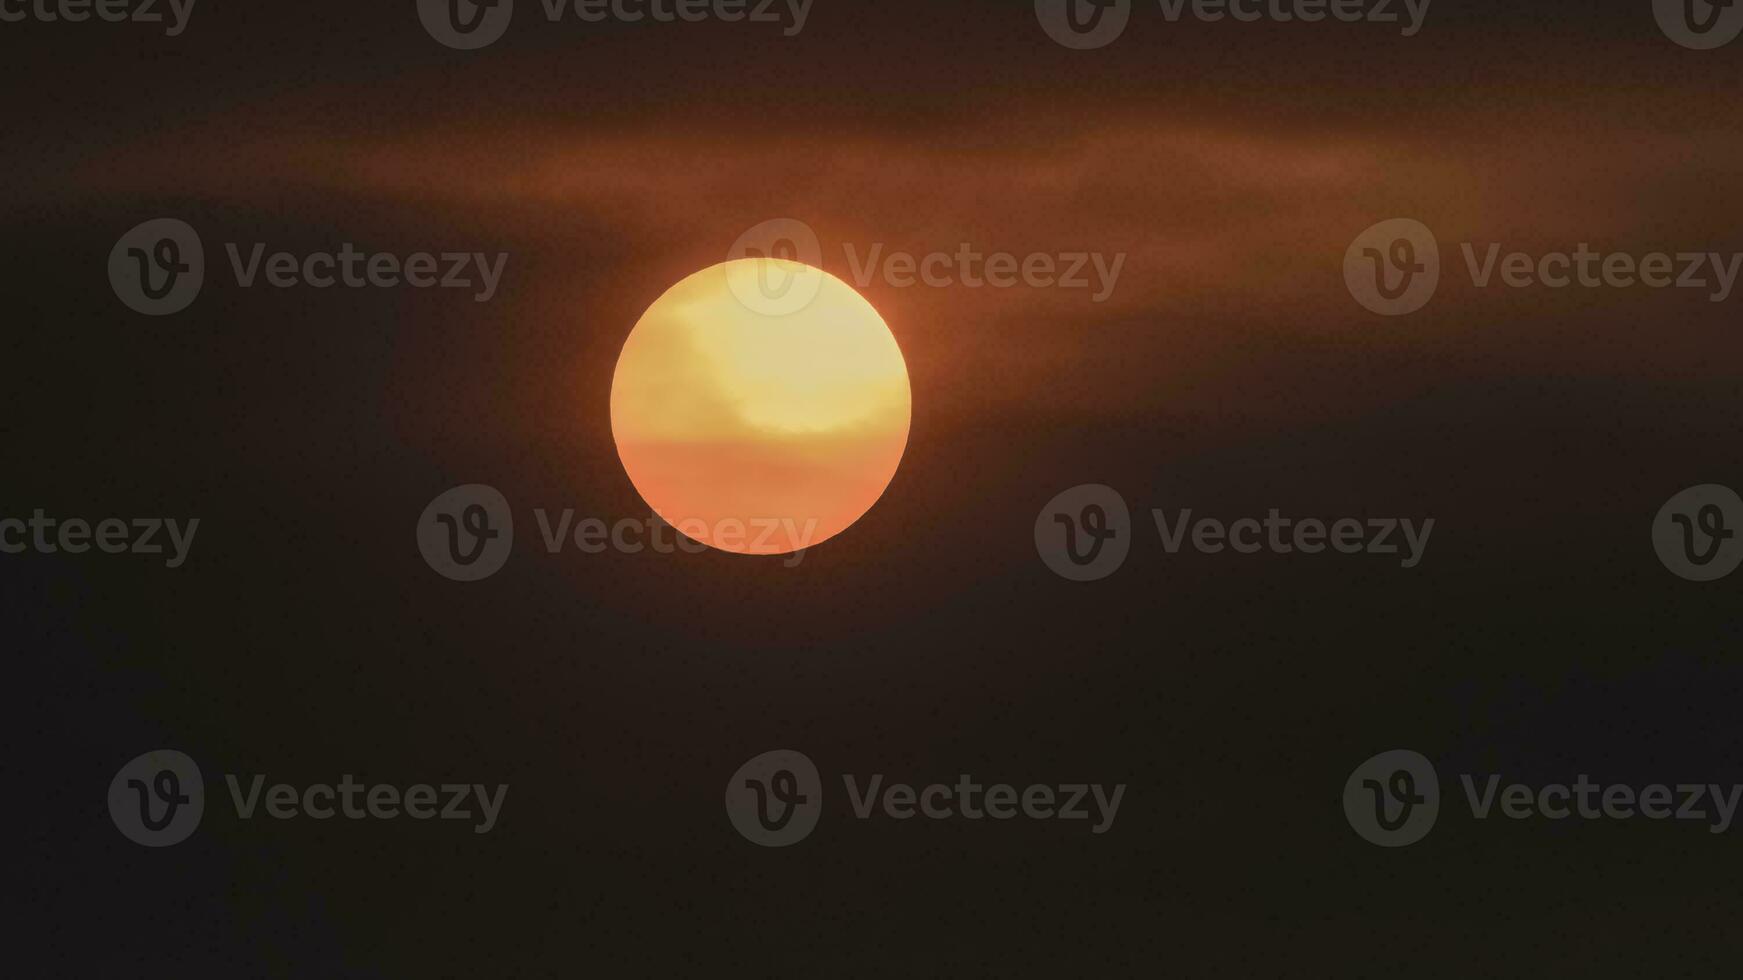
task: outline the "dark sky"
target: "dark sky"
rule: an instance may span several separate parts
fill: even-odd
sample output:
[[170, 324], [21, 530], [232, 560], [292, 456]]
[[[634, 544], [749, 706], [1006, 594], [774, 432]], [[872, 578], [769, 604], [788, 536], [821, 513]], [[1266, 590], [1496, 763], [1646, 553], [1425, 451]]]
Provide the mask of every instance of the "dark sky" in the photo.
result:
[[[1498, 771], [1520, 780], [1739, 781], [1737, 581], [1685, 583], [1658, 564], [1647, 531], [1664, 501], [1695, 483], [1739, 485], [1738, 306], [1686, 290], [1475, 289], [1456, 247], [1739, 252], [1737, 84], [1742, 45], [1695, 53], [1667, 41], [1644, 1], [1602, 6], [1436, 1], [1415, 38], [1390, 25], [1170, 23], [1148, 2], [1109, 48], [1072, 53], [1046, 39], [1028, 3], [817, 2], [796, 38], [769, 24], [546, 24], [527, 0], [501, 43], [467, 54], [432, 42], [411, 5], [200, 3], [179, 38], [143, 25], [0, 23], [0, 81], [10, 95], [2, 171], [1, 516], [201, 518], [189, 564], [172, 571], [136, 556], [0, 555], [15, 753], [17, 976], [1372, 975], [1582, 975], [1631, 956], [1663, 973], [1709, 974], [1736, 948], [1727, 905], [1740, 864], [1731, 840], [1683, 824], [1475, 821], [1453, 807], [1423, 844], [1384, 851], [1353, 834], [1338, 805], [1346, 776], [1377, 751], [1411, 747], [1450, 773]], [[646, 516], [613, 450], [607, 404], [616, 354], [642, 309], [760, 220], [792, 216], [818, 229], [828, 269], [845, 277], [842, 242], [908, 249], [1125, 252], [1125, 274], [1105, 304], [1062, 290], [864, 289], [900, 341], [914, 387], [909, 450], [879, 505], [796, 567], [727, 555], [545, 554], [530, 510]], [[508, 251], [502, 294], [485, 305], [418, 290], [242, 289], [216, 274], [186, 312], [143, 318], [116, 300], [103, 263], [123, 231], [165, 215], [198, 227], [214, 264], [224, 241], [291, 249]], [[1062, 489], [1113, 485], [1134, 509], [1246, 515], [1434, 517], [1433, 545], [1416, 570], [1371, 556], [1167, 555], [1149, 533], [1112, 578], [1078, 585], [1053, 576], [1035, 554], [1035, 516]], [[851, 820], [839, 774], [950, 782], [965, 771], [990, 783], [1127, 783], [1118, 824], [1099, 837], [1057, 822]], [[479, 837], [440, 823], [235, 819], [219, 773], [283, 780], [508, 783], [500, 825]], [[721, 787], [744, 760], [778, 747], [810, 755], [831, 795], [814, 836], [788, 849], [752, 847], [724, 819]], [[454, 584], [424, 566], [412, 530], [431, 497], [472, 481], [499, 487], [521, 521], [514, 558], [487, 582]], [[142, 849], [115, 832], [102, 796], [117, 768], [154, 747], [199, 759], [210, 800], [200, 831], [174, 848]], [[1406, 318], [1372, 316], [1343, 287], [1343, 251], [1372, 222], [1417, 218], [1438, 232], [1446, 272], [1433, 305]]]

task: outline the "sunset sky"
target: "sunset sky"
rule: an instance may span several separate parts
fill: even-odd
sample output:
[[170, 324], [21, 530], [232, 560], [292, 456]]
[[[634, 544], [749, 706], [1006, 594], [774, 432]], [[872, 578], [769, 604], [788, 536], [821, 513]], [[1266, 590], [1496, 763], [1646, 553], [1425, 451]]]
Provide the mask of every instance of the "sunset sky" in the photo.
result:
[[[184, 974], [370, 976], [531, 973], [682, 976], [753, 963], [765, 974], [1236, 975], [1474, 972], [1590, 972], [1673, 945], [1690, 971], [1725, 938], [1736, 847], [1662, 826], [1447, 832], [1408, 853], [1382, 855], [1352, 835], [1335, 802], [1352, 764], [1393, 747], [1522, 774], [1738, 779], [1736, 579], [1694, 591], [1659, 567], [1646, 532], [1666, 498], [1697, 483], [1737, 486], [1739, 306], [1689, 291], [1473, 288], [1459, 248], [1743, 251], [1743, 137], [1729, 99], [1743, 45], [1697, 53], [1667, 42], [1645, 0], [1591, 6], [1436, 0], [1420, 35], [1378, 25], [1167, 22], [1152, 1], [1110, 47], [1069, 52], [1039, 30], [1029, 2], [816, 2], [800, 35], [759, 24], [547, 24], [528, 0], [502, 42], [467, 53], [434, 44], [407, 4], [200, 4], [180, 39], [108, 24], [0, 24], [0, 78], [13, 95], [0, 154], [8, 459], [0, 512], [200, 516], [199, 552], [169, 577], [123, 561], [0, 560], [23, 748], [25, 931], [54, 941], [47, 975], [120, 975], [148, 954]], [[482, 843], [397, 828], [219, 823], [165, 857], [118, 839], [99, 801], [119, 762], [159, 746], [183, 750], [219, 771], [511, 783], [505, 820]], [[1029, 824], [849, 826], [840, 794], [804, 846], [753, 854], [720, 815], [720, 783], [758, 752], [802, 750], [828, 772], [1131, 783], [1117, 833], [1071, 841]], [[1036, 512], [1063, 490], [1091, 482], [1118, 489], [1140, 522], [1156, 507], [1216, 516], [1390, 514], [1437, 518], [1433, 554], [1420, 568], [1163, 553], [1152, 535], [1108, 581], [1065, 583], [1035, 557]], [[238, 287], [225, 251], [505, 251], [502, 287], [488, 304], [445, 290]], [[755, 517], [769, 499], [829, 537], [796, 567], [760, 555], [547, 552], [535, 513], [618, 520]], [[748, 228], [785, 217], [816, 231], [830, 320], [864, 329], [832, 338], [724, 306], [713, 274]], [[855, 273], [866, 254], [955, 252], [1122, 256], [1112, 290], [898, 285]], [[488, 582], [434, 577], [411, 546], [411, 523], [440, 491], [477, 482], [497, 488], [516, 510], [515, 554]], [[103, 263], [127, 228], [168, 215], [200, 231], [209, 275], [197, 304], [173, 317], [137, 317], [115, 299]], [[1404, 318], [1370, 314], [1345, 289], [1342, 257], [1363, 228], [1407, 216], [1435, 230], [1446, 272], [1431, 306]], [[843, 343], [843, 366], [796, 388], [758, 373], [814, 343]]]

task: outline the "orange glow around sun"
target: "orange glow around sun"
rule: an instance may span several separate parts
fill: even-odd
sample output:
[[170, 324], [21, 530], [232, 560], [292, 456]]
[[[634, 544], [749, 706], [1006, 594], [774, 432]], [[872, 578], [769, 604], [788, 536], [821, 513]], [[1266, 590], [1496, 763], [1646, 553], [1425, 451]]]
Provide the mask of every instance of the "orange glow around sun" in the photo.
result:
[[889, 484], [904, 452], [910, 427], [911, 396], [906, 366], [894, 337], [876, 310], [844, 281], [811, 266], [777, 259], [745, 258], [703, 269], [673, 286], [651, 305], [629, 335], [616, 366], [611, 395], [612, 430], [621, 460], [634, 486], [657, 515], [689, 537], [722, 550], [748, 554], [784, 554], [815, 545], [845, 530], [873, 506]]

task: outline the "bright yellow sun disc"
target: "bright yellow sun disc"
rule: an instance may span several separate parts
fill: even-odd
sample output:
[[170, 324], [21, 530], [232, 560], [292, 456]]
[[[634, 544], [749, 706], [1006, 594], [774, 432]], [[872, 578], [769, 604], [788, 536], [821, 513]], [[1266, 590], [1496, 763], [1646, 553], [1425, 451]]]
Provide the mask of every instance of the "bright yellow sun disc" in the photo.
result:
[[703, 269], [678, 283], [658, 298], [635, 325], [618, 360], [611, 395], [612, 428], [619, 455], [634, 486], [657, 515], [690, 538], [723, 550], [749, 554], [780, 554], [808, 548], [845, 530], [874, 505], [891, 481], [907, 443], [912, 400], [905, 363], [891, 331], [870, 304], [843, 281], [817, 268], [777, 259], [746, 258]]

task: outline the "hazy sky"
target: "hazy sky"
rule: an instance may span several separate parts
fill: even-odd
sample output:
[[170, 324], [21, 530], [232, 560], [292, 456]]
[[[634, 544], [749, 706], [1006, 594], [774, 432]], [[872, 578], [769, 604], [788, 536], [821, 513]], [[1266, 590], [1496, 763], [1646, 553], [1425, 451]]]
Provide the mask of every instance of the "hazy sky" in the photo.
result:
[[[297, 975], [500, 974], [506, 957], [550, 971], [691, 975], [727, 962], [841, 974], [844, 955], [907, 971], [1269, 975], [1480, 963], [1610, 966], [1606, 944], [1688, 958], [1728, 942], [1726, 843], [1660, 825], [1475, 834], [1466, 824], [1399, 858], [1357, 840], [1334, 806], [1352, 764], [1397, 745], [1472, 767], [1722, 781], [1738, 778], [1735, 591], [1689, 589], [1659, 566], [1645, 533], [1654, 512], [1686, 485], [1737, 480], [1737, 304], [1686, 291], [1472, 288], [1459, 248], [1739, 252], [1741, 153], [1730, 93], [1739, 47], [1699, 54], [1667, 42], [1645, 3], [1435, 2], [1419, 35], [1377, 25], [1168, 24], [1150, 2], [1107, 49], [1072, 53], [1046, 39], [1026, 2], [816, 2], [798, 37], [754, 25], [545, 25], [534, 15], [484, 52], [451, 52], [422, 32], [410, 4], [202, 3], [180, 39], [104, 24], [0, 24], [0, 81], [11, 95], [0, 155], [8, 467], [0, 514], [201, 516], [198, 554], [171, 579], [134, 564], [39, 555], [0, 563], [28, 802], [19, 877], [62, 974], [125, 973], [146, 956], [193, 974], [258, 975], [265, 955]], [[723, 260], [747, 228], [786, 216], [815, 229], [825, 269], [850, 282], [869, 250], [1118, 256], [1111, 290], [856, 285], [901, 345], [914, 407], [902, 463], [877, 507], [795, 568], [737, 556], [546, 553], [532, 511], [639, 520], [648, 513], [613, 447], [609, 401], [616, 360], [636, 320], [675, 282]], [[98, 801], [120, 762], [162, 745], [229, 772], [509, 782], [508, 810], [485, 846], [387, 828], [221, 822], [167, 857], [120, 840]], [[753, 854], [720, 813], [721, 782], [749, 757], [782, 746], [835, 772], [1131, 783], [1117, 835], [1070, 841], [1029, 825], [854, 827], [834, 809], [802, 852]], [[1071, 588], [1036, 558], [1036, 513], [1062, 489], [1113, 485], [1135, 513], [1434, 516], [1434, 551], [1421, 567], [1167, 554], [1146, 537], [1116, 578]], [[227, 280], [225, 243], [309, 252], [349, 243], [366, 250], [507, 252], [502, 288], [488, 304], [438, 291], [240, 288]], [[414, 548], [413, 522], [438, 492], [473, 481], [498, 487], [524, 527], [501, 575], [465, 586], [432, 575]], [[127, 228], [169, 214], [199, 229], [214, 277], [184, 315], [133, 317], [104, 282], [103, 260]], [[1345, 289], [1341, 262], [1359, 231], [1402, 216], [1435, 230], [1446, 274], [1432, 305], [1406, 318], [1371, 315]]]

